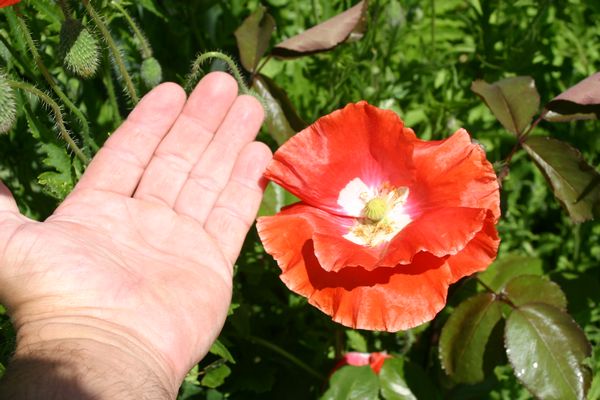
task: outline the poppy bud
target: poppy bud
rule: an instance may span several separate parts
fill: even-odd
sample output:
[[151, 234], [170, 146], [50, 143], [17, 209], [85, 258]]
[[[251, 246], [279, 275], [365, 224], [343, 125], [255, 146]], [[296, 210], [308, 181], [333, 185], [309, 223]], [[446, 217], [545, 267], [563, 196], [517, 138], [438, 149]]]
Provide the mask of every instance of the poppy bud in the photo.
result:
[[141, 77], [146, 86], [150, 88], [157, 86], [162, 80], [162, 69], [160, 63], [153, 57], [145, 59], [142, 63], [141, 68]]
[[8, 83], [6, 75], [0, 72], [0, 134], [9, 132], [16, 119], [16, 105], [14, 92], [12, 88]]
[[75, 74], [83, 78], [88, 78], [93, 76], [97, 69], [99, 62], [99, 49], [97, 39], [82, 25], [80, 21], [72, 19], [66, 19], [62, 26], [60, 34], [60, 51], [65, 67]]

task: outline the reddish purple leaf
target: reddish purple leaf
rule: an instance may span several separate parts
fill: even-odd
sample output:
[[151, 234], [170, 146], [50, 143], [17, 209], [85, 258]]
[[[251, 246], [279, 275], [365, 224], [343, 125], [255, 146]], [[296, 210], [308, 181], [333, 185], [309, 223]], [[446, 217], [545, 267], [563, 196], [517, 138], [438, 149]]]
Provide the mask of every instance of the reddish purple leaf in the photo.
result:
[[546, 120], [559, 122], [583, 119], [598, 119], [600, 115], [600, 72], [599, 72], [581, 81], [553, 99], [544, 107], [550, 111], [545, 117]]
[[363, 0], [351, 8], [342, 13], [337, 15], [330, 19], [280, 43], [272, 50], [272, 55], [281, 58], [293, 58], [312, 54], [329, 50], [348, 40], [351, 37], [358, 35], [362, 36], [365, 30], [365, 26], [364, 19], [367, 8], [367, 0]]

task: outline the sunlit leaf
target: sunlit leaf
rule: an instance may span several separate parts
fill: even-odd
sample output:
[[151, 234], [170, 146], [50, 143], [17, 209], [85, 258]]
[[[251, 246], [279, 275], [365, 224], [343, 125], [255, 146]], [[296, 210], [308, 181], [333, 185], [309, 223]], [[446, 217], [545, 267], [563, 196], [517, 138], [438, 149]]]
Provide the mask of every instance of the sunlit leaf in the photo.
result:
[[567, 211], [574, 222], [581, 222], [592, 219], [600, 213], [600, 174], [584, 161], [579, 151], [568, 144], [555, 139], [544, 137], [528, 137], [523, 146], [543, 173], [557, 198]]
[[479, 279], [484, 282], [487, 286], [496, 291], [502, 290], [508, 281], [517, 276], [522, 275], [539, 275], [543, 274], [542, 260], [538, 258], [516, 254], [509, 254], [497, 260], [493, 263], [483, 272], [478, 275]]
[[265, 109], [265, 123], [268, 132], [279, 145], [281, 145], [294, 135], [296, 132], [291, 126], [284, 113], [281, 105], [273, 95], [269, 92], [268, 87], [262, 77], [258, 77], [254, 80], [253, 87], [262, 98]]
[[529, 303], [538, 302], [552, 305], [566, 312], [567, 302], [565, 295], [559, 286], [545, 277], [533, 275], [522, 275], [510, 280], [505, 287], [504, 292], [515, 306], [520, 306]]
[[539, 303], [532, 303], [513, 310], [507, 321], [505, 331], [505, 344], [508, 358], [518, 379], [538, 398], [548, 400], [557, 400], [584, 399], [591, 382], [591, 372], [583, 360], [591, 354], [591, 346], [579, 326], [573, 321], [569, 315], [557, 308], [547, 304]]
[[365, 29], [364, 19], [367, 8], [367, 1], [363, 0], [351, 8], [318, 25], [311, 28], [276, 45], [272, 52], [273, 56], [284, 58], [292, 58], [312, 54], [329, 50], [344, 42], [350, 38], [356, 38], [361, 36]]
[[546, 104], [545, 108], [550, 111], [544, 117], [546, 120], [558, 122], [585, 119], [597, 119], [600, 114], [600, 72], [581, 81], [556, 97]]
[[320, 399], [323, 400], [374, 400], [378, 399], [379, 387], [379, 381], [377, 376], [369, 366], [353, 367], [355, 366], [344, 366], [334, 373], [331, 378], [329, 388]]
[[280, 87], [270, 78], [264, 75], [260, 74], [257, 78], [268, 92], [271, 98], [276, 101], [284, 116], [287, 120], [289, 125], [295, 133], [300, 131], [308, 125], [298, 114], [295, 108], [292, 104], [285, 91]]
[[349, 348], [355, 351], [366, 353], [367, 351], [367, 343], [364, 337], [357, 331], [351, 330], [346, 330], [347, 341]]
[[236, 38], [242, 64], [247, 71], [254, 71], [268, 47], [270, 39], [275, 28], [275, 20], [271, 15], [265, 12], [267, 8], [259, 5], [256, 10], [251, 15], [247, 17], [234, 33]]
[[229, 362], [234, 363], [235, 363], [235, 361], [233, 357], [225, 345], [223, 344], [218, 340], [216, 340], [211, 347], [209, 351], [210, 353], [218, 356], [224, 359]]
[[471, 90], [481, 97], [502, 125], [508, 130], [516, 135], [522, 134], [530, 124], [534, 115], [538, 112], [540, 100], [534, 81], [531, 77], [525, 76], [504, 79], [491, 84], [481, 80], [474, 81], [471, 86]]
[[231, 373], [231, 369], [225, 364], [221, 364], [213, 368], [209, 367], [206, 372], [206, 373], [200, 382], [201, 385], [207, 387], [211, 388], [215, 388], [223, 384], [225, 380]]
[[493, 294], [486, 293], [474, 296], [460, 304], [451, 315], [442, 330], [439, 345], [440, 356], [443, 368], [454, 381], [473, 384], [482, 381], [484, 377], [484, 357], [486, 345], [495, 325], [499, 322], [502, 316], [501, 305]]
[[43, 188], [45, 192], [60, 200], [64, 199], [71, 191], [74, 185], [72, 172], [71, 159], [65, 147], [52, 143], [43, 143], [40, 147], [46, 154], [44, 160], [44, 164], [53, 170], [39, 174], [38, 181]]
[[403, 360], [398, 358], [390, 358], [385, 361], [379, 375], [381, 390], [381, 396], [386, 400], [418, 400], [408, 386], [404, 378], [404, 368], [405, 366]]

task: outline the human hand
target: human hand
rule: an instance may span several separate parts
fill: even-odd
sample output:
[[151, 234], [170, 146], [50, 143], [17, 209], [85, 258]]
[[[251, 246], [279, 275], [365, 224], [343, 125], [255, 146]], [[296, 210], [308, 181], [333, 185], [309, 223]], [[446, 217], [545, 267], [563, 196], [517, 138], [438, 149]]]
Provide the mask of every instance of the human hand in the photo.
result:
[[[262, 121], [263, 111], [258, 101], [250, 96], [237, 96], [237, 83], [225, 73], [211, 73], [202, 80], [187, 101], [182, 88], [170, 83], [160, 85], [145, 97], [98, 153], [73, 191], [46, 222], [34, 222], [20, 214], [7, 188], [0, 183], [0, 302], [7, 307], [17, 330], [17, 358], [43, 353], [52, 346], [72, 350], [94, 348], [94, 352], [115, 352], [112, 356], [123, 366], [132, 363], [128, 371], [147, 368], [173, 398], [187, 371], [205, 355], [222, 328], [230, 302], [232, 287], [232, 268], [261, 201], [263, 185], [261, 176], [272, 154], [264, 144], [253, 141]], [[84, 358], [93, 363], [95, 354], [87, 354]], [[94, 394], [97, 388], [85, 388]]]

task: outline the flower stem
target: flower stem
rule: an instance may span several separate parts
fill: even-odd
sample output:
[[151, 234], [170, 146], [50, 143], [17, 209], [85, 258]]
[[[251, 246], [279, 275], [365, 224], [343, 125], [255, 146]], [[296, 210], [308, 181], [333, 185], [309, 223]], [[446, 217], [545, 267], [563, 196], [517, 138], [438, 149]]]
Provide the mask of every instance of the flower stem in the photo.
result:
[[240, 88], [240, 91], [244, 94], [249, 94], [250, 91], [244, 80], [238, 67], [234, 60], [229, 56], [217, 51], [210, 51], [199, 55], [193, 63], [190, 73], [186, 79], [185, 87], [186, 91], [191, 91], [199, 79], [201, 72], [200, 66], [206, 61], [210, 59], [218, 59], [226, 63], [237, 82]]
[[308, 373], [315, 378], [321, 380], [325, 380], [325, 377], [302, 361], [290, 353], [278, 346], [270, 342], [260, 338], [253, 336], [248, 336], [247, 339], [259, 345], [269, 349], [277, 353]]
[[120, 3], [120, 1], [113, 0], [111, 3], [124, 17], [132, 30], [139, 41], [140, 51], [143, 59], [146, 59], [152, 57], [153, 53], [152, 49], [146, 37], [130, 15], [126, 10]]
[[115, 63], [120, 75], [124, 82], [126, 91], [134, 104], [137, 104], [140, 100], [130, 75], [126, 69], [122, 56], [105, 23], [91, 5], [89, 0], [83, 0], [83, 3], [88, 13], [99, 29], [112, 54]]
[[15, 89], [20, 89], [30, 93], [38, 97], [43, 102], [51, 108], [55, 117], [57, 127], [61, 136], [68, 146], [85, 165], [89, 164], [89, 159], [73, 140], [64, 124], [64, 119], [60, 107], [52, 98], [42, 91], [31, 85], [21, 81], [7, 80], [8, 84]]
[[107, 92], [110, 104], [113, 109], [113, 112], [115, 127], [121, 124], [122, 118], [113, 82], [109, 63], [105, 63], [104, 72], [104, 76], [103, 78]]
[[[91, 139], [88, 121], [84, 115], [62, 90], [56, 83], [55, 79], [51, 75], [43, 62], [31, 35], [30, 31], [26, 23], [21, 16], [16, 17], [27, 44], [33, 56], [36, 65], [51, 88], [54, 92], [76, 117], [80, 124], [82, 137], [85, 145], [92, 149], [94, 152], [99, 149], [97, 144]], [[89, 153], [89, 148], [87, 152]]]

